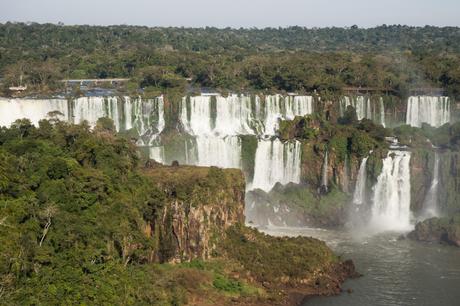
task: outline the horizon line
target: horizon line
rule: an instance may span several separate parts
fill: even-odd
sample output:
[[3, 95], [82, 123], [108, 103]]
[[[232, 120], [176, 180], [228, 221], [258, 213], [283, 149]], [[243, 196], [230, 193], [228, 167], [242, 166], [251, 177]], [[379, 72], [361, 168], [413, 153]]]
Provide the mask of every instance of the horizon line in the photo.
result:
[[335, 28], [348, 30], [351, 29], [366, 29], [364, 30], [388, 27], [427, 28], [455, 28], [460, 29], [460, 26], [456, 25], [431, 25], [427, 24], [423, 25], [395, 24], [382, 24], [371, 26], [360, 26], [355, 24], [347, 26], [339, 26], [335, 25], [325, 26], [317, 26], [291, 25], [269, 26], [262, 27], [254, 26], [242, 26], [238, 27], [234, 26], [219, 26], [211, 25], [195, 26], [173, 25], [168, 26], [162, 25], [152, 25], [130, 24], [123, 23], [119, 24], [93, 24], [83, 23], [67, 24], [63, 22], [47, 22], [25, 21], [13, 21], [9, 20], [0, 22], [0, 25], [13, 24], [23, 24], [27, 26], [36, 25], [50, 25], [66, 27], [80, 26], [97, 27], [119, 27], [123, 26], [127, 27], [158, 28], [192, 29], [207, 29], [207, 28], [223, 30], [229, 29], [236, 30], [257, 30], [272, 29], [276, 30], [280, 29], [299, 28], [306, 30], [312, 30], [331, 29]]

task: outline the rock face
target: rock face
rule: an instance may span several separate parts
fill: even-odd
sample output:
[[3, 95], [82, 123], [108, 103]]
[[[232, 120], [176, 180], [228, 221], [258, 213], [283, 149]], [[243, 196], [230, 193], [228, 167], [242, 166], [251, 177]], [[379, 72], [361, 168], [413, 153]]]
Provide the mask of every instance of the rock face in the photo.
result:
[[241, 171], [232, 169], [204, 168], [187, 166], [173, 167], [158, 166], [148, 170], [147, 174], [169, 195], [163, 208], [155, 213], [156, 218], [150, 221], [150, 237], [157, 237], [158, 250], [157, 259], [161, 262], [173, 262], [188, 261], [194, 259], [207, 259], [213, 256], [218, 240], [223, 238], [226, 230], [230, 226], [244, 223], [244, 178]]
[[424, 221], [416, 224], [415, 230], [408, 234], [409, 238], [419, 241], [432, 242], [441, 242], [460, 247], [460, 213], [452, 217], [438, 218], [431, 218]]
[[[437, 207], [439, 212], [445, 214], [451, 214], [460, 210], [460, 153], [455, 151], [447, 150], [438, 150], [439, 162], [439, 182], [437, 186]], [[428, 196], [431, 183], [435, 174], [433, 172], [435, 168], [435, 152], [433, 149], [420, 148], [412, 150], [411, 167], [411, 209], [416, 215], [422, 212]]]
[[297, 227], [306, 226], [333, 227], [342, 226], [346, 215], [346, 204], [349, 200], [349, 196], [336, 188], [335, 187], [326, 194], [322, 195], [318, 195], [315, 191], [310, 190], [307, 186], [301, 186], [294, 184], [290, 184], [283, 186], [278, 184], [268, 193], [261, 190], [256, 190], [248, 192], [246, 196], [246, 205], [245, 214], [247, 222], [260, 226], [271, 226], [269, 225]]

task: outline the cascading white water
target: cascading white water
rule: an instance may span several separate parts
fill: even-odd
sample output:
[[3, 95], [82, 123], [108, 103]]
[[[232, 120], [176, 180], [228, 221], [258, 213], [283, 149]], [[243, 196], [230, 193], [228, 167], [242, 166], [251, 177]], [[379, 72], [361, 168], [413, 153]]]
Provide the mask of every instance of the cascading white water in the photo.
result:
[[260, 189], [269, 192], [277, 182], [284, 184], [291, 182], [296, 183], [300, 183], [300, 173], [301, 145], [299, 141], [283, 143], [278, 139], [270, 140], [259, 139], [255, 160], [254, 179], [249, 189]]
[[270, 95], [265, 97], [265, 108], [264, 110], [265, 114], [263, 122], [264, 126], [264, 135], [275, 135], [279, 127], [279, 119], [293, 120], [295, 116], [304, 116], [313, 112], [313, 97], [309, 96], [291, 96], [283, 97], [280, 95]]
[[256, 96], [253, 101], [249, 96], [239, 95], [229, 95], [228, 97], [216, 96], [215, 118], [212, 118], [212, 98], [208, 96], [183, 97], [182, 102], [180, 120], [186, 132], [192, 135], [213, 135], [221, 137], [239, 135], [275, 135], [278, 129], [280, 119], [286, 119], [291, 120], [296, 116], [301, 116], [313, 113], [313, 97], [309, 96], [290, 96], [284, 97], [280, 95], [272, 95], [266, 96], [262, 108], [260, 98]]
[[450, 122], [450, 100], [448, 97], [424, 96], [411, 96], [408, 100], [407, 105], [406, 120], [406, 124], [416, 127], [421, 127], [422, 123], [426, 123], [434, 127], [438, 127], [446, 123]]
[[[382, 96], [381, 98], [380, 96], [378, 105], [374, 100], [374, 104], [369, 97], [363, 96], [357, 96], [353, 97], [345, 96], [340, 100], [340, 115], [343, 117], [348, 106], [351, 106], [355, 109], [358, 121], [366, 118], [372, 120], [381, 124], [385, 127], [385, 110]], [[378, 110], [378, 115], [376, 115]]]
[[118, 105], [118, 99], [114, 97], [80, 97], [73, 101], [72, 111], [73, 117], [73, 123], [78, 124], [87, 121], [90, 126], [93, 127], [95, 126], [98, 119], [104, 117], [108, 117], [112, 119], [117, 131], [121, 130], [120, 129], [120, 115]]
[[379, 100], [380, 104], [380, 122], [384, 128], [385, 126], [386, 128], [385, 117], [385, 111], [384, 102], [382, 97], [381, 96]]
[[56, 111], [63, 115], [57, 115], [56, 118], [65, 121], [69, 119], [69, 112], [68, 101], [64, 99], [51, 99], [47, 100], [37, 99], [8, 99], [0, 98], [0, 126], [9, 126], [16, 120], [26, 118], [30, 120], [32, 124], [37, 125], [40, 120], [50, 118], [48, 114]]
[[[180, 117], [181, 122], [186, 132], [192, 135], [212, 135], [213, 133], [211, 113], [211, 96], [195, 96], [193, 97], [183, 97], [182, 101], [182, 105]], [[187, 101], [189, 98], [189, 102]]]
[[[120, 130], [125, 130], [136, 129], [137, 135], [141, 136], [141, 140], [148, 145], [152, 145], [159, 135], [165, 128], [164, 109], [164, 103], [163, 96], [160, 96], [154, 99], [144, 99], [138, 98], [132, 99], [128, 97], [124, 97], [124, 101], [118, 100], [118, 107], [122, 109], [123, 116], [124, 122], [119, 123]], [[115, 121], [115, 117], [111, 119]]]
[[424, 217], [432, 217], [439, 216], [438, 201], [438, 196], [439, 174], [439, 166], [440, 160], [439, 155], [436, 151], [435, 158], [433, 170], [433, 176], [431, 184], [424, 202], [424, 206], [423, 211]]
[[241, 142], [238, 136], [217, 137], [213, 136], [197, 136], [195, 140], [197, 153], [196, 165], [203, 166], [214, 166], [224, 168], [241, 168]]
[[[211, 165], [227, 168], [242, 168], [241, 143], [240, 135], [272, 136], [276, 134], [280, 119], [288, 119], [312, 113], [313, 109], [313, 98], [309, 96], [291, 96], [283, 97], [279, 95], [267, 96], [263, 101], [257, 96], [231, 95], [227, 97], [216, 96], [215, 101], [209, 96], [183, 98], [180, 119], [186, 133], [194, 136], [193, 140], [186, 142], [185, 163], [207, 166]], [[92, 128], [100, 117], [108, 117], [113, 120], [117, 131], [134, 130], [139, 137], [136, 145], [149, 148], [147, 152], [154, 159], [163, 163], [166, 159], [164, 150], [161, 146], [159, 136], [165, 126], [163, 97], [150, 100], [135, 99], [127, 97], [82, 97], [74, 100], [56, 99], [45, 100], [27, 99], [0, 99], [0, 125], [10, 125], [15, 119], [28, 118], [36, 125], [39, 120], [47, 118], [49, 112], [57, 111], [63, 114], [57, 118], [74, 123], [87, 121]], [[257, 173], [271, 171], [268, 179], [257, 177], [255, 186], [261, 186], [266, 190], [277, 183], [300, 182], [300, 143], [282, 143], [278, 140], [260, 140], [261, 148], [257, 150], [255, 165], [259, 167]], [[264, 168], [264, 149], [270, 156], [267, 168]]]
[[[341, 116], [343, 116], [348, 106], [352, 106], [355, 109], [357, 117], [358, 120], [362, 120], [364, 118], [370, 118], [366, 116], [370, 114], [368, 114], [368, 108], [366, 103], [370, 100], [369, 99], [363, 96], [357, 96], [353, 98], [346, 96], [342, 97], [342, 98], [340, 102], [340, 110]], [[370, 119], [372, 119], [371, 114]]]
[[[203, 166], [217, 166], [225, 168], [242, 168], [241, 143], [240, 135], [276, 135], [280, 119], [292, 119], [296, 116], [306, 115], [312, 112], [313, 104], [313, 98], [308, 96], [293, 96], [283, 97], [279, 95], [266, 96], [263, 102], [257, 96], [252, 99], [248, 96], [240, 95], [231, 95], [224, 97], [217, 95], [214, 102], [211, 96], [184, 97], [182, 101], [180, 119], [186, 133], [194, 136], [193, 148], [186, 148], [186, 160], [190, 163]], [[254, 176], [252, 188], [260, 188], [268, 191], [278, 182], [283, 184], [300, 181], [300, 143], [288, 143], [284, 144], [278, 140], [269, 140], [259, 139], [256, 152]], [[195, 159], [187, 158], [190, 152], [196, 153]]]
[[120, 124], [122, 130], [126, 130], [135, 129], [140, 138], [137, 143], [140, 145], [154, 145], [157, 140], [159, 135], [165, 128], [164, 109], [164, 104], [163, 97], [161, 96], [155, 99], [149, 99], [145, 100], [139, 99], [132, 99], [126, 96], [124, 102], [122, 105], [124, 121], [124, 125]]
[[322, 167], [322, 175], [321, 186], [327, 193], [328, 187], [328, 151], [326, 150], [324, 159]]
[[108, 117], [113, 120], [117, 131], [122, 131], [129, 130], [134, 128], [139, 136], [138, 146], [153, 145], [156, 140], [165, 127], [163, 97], [145, 100], [138, 99], [110, 97], [82, 97], [74, 100], [56, 99], [40, 100], [42, 99], [0, 99], [0, 125], [8, 126], [17, 119], [26, 118], [30, 119], [34, 125], [38, 125], [38, 120], [50, 118], [48, 114], [52, 112], [59, 112], [55, 117], [63, 121], [68, 121], [76, 124], [87, 121], [91, 127], [94, 127], [98, 119], [104, 117]]
[[374, 192], [372, 204], [372, 215], [370, 224], [373, 229], [377, 231], [393, 231], [408, 230], [411, 228], [410, 219], [411, 214], [410, 209], [410, 193], [411, 189], [410, 180], [410, 163], [411, 153], [407, 151], [395, 150], [390, 150], [387, 157], [383, 161], [382, 173], [378, 177], [376, 185], [374, 187]]
[[365, 201], [366, 193], [366, 181], [367, 175], [366, 168], [368, 157], [366, 157], [362, 159], [358, 173], [358, 175], [354, 192], [353, 197], [353, 204], [357, 205], [361, 205]]
[[156, 147], [150, 147], [149, 150], [149, 158], [154, 160], [159, 163], [164, 163], [165, 161], [164, 155], [165, 157], [165, 155], [163, 146], [160, 146]]
[[230, 95], [226, 98], [219, 96], [216, 97], [216, 120], [214, 132], [220, 135], [248, 135], [255, 134], [251, 127], [251, 124], [254, 119], [251, 109], [251, 100], [249, 96]]

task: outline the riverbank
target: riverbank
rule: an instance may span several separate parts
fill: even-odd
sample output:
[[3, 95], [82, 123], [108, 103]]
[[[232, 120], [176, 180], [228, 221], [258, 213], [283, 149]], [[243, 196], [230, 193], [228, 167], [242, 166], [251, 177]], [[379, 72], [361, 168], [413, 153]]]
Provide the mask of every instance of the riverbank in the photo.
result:
[[346, 281], [343, 285], [344, 290], [342, 294], [328, 298], [314, 297], [305, 301], [304, 306], [340, 306], [344, 305], [363, 306], [373, 305], [380, 306], [394, 305], [411, 306], [456, 305], [460, 297], [458, 286], [460, 279], [460, 249], [451, 246], [436, 244], [426, 244], [406, 239], [402, 240], [398, 239], [402, 233], [395, 232], [383, 233], [372, 236], [358, 236], [351, 232], [304, 228], [273, 228], [262, 229], [266, 234], [282, 236], [300, 236], [314, 237], [325, 241], [327, 245], [343, 258], [353, 258], [357, 270], [362, 273], [362, 277]]

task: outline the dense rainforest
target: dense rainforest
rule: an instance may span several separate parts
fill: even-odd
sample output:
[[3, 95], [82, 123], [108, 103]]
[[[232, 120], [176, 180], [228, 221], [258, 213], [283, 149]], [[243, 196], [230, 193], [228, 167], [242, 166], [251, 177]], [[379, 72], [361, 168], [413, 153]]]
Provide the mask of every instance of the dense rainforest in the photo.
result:
[[348, 262], [342, 263], [323, 242], [312, 238], [276, 238], [267, 236], [244, 226], [244, 179], [240, 170], [183, 166], [162, 166], [152, 161], [141, 159], [134, 145], [114, 132], [113, 121], [102, 117], [92, 131], [87, 124], [73, 125], [55, 120], [42, 120], [37, 128], [26, 119], [16, 121], [10, 128], [0, 127], [0, 303], [7, 305], [60, 305], [65, 304], [96, 305], [182, 305], [186, 303], [204, 305], [245, 305], [292, 304], [290, 289], [307, 294], [331, 294], [340, 292], [340, 283], [347, 277], [353, 275], [353, 265]]
[[25, 84], [29, 85], [29, 93], [46, 93], [62, 90], [61, 79], [122, 77], [131, 79], [124, 89], [129, 93], [138, 94], [138, 88], [143, 88], [147, 92], [159, 92], [178, 91], [182, 93], [191, 88], [209, 87], [216, 89], [240, 91], [285, 91], [335, 93], [349, 87], [371, 88], [378, 91], [401, 96], [407, 95], [411, 89], [423, 87], [442, 87], [451, 96], [459, 97], [460, 93], [460, 29], [452, 27], [411, 27], [397, 25], [363, 29], [357, 27], [312, 29], [299, 27], [258, 29], [176, 28], [153, 28], [133, 26], [71, 26], [44, 24], [5, 23], [0, 25], [0, 70], [3, 94], [9, 94], [8, 87], [12, 85]]

